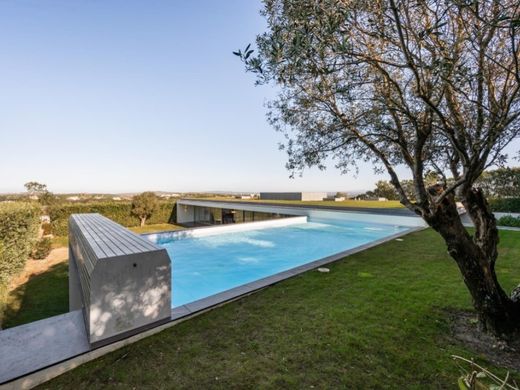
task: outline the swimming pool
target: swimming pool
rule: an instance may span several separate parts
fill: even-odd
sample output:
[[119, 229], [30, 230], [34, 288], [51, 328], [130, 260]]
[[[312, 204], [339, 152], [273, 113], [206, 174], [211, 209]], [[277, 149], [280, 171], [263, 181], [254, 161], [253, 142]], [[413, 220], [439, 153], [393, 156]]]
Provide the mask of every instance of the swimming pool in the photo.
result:
[[292, 268], [335, 254], [408, 230], [410, 227], [379, 224], [370, 222], [313, 219], [307, 222], [277, 227], [265, 227], [248, 231], [230, 232], [199, 237], [191, 237], [181, 233], [168, 233], [148, 235], [149, 239], [167, 250], [172, 262], [172, 307], [177, 307]]

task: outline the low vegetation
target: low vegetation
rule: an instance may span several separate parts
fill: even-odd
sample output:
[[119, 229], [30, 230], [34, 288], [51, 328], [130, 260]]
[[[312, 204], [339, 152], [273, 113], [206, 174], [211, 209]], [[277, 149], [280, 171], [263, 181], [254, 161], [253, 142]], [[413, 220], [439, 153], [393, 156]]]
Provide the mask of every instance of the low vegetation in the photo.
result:
[[0, 325], [2, 322], [5, 298], [7, 291], [7, 286], [13, 276], [22, 270], [30, 254], [37, 239], [39, 224], [40, 226], [40, 208], [32, 204], [24, 203], [1, 203], [0, 206]]
[[520, 197], [515, 198], [493, 198], [489, 199], [489, 203], [492, 210], [496, 212], [509, 212], [520, 213]]
[[[132, 203], [128, 201], [105, 201], [101, 202], [79, 203], [63, 203], [49, 207], [48, 211], [51, 221], [51, 230], [54, 235], [59, 236], [66, 236], [68, 232], [68, 220], [71, 214], [80, 213], [99, 213], [126, 227], [139, 225], [140, 221], [139, 218], [132, 214]], [[157, 224], [175, 222], [175, 201], [159, 201], [156, 208], [153, 213], [147, 221], [150, 224]]]
[[36, 243], [31, 257], [34, 259], [41, 260], [45, 259], [49, 254], [51, 252], [52, 246], [52, 241], [49, 237], [44, 237]]
[[[352, 256], [329, 266], [330, 273], [309, 272], [179, 324], [167, 330], [84, 365], [40, 387], [49, 389], [132, 388], [259, 388], [456, 388], [460, 372], [450, 355], [456, 355], [472, 358], [503, 378], [507, 371], [487, 360], [479, 353], [464, 346], [451, 335], [452, 314], [462, 310], [472, 312], [470, 298], [454, 262], [447, 254], [441, 239], [431, 229], [405, 236], [403, 241], [393, 241]], [[22, 310], [8, 319], [10, 324], [20, 323], [32, 317], [31, 310], [38, 310], [38, 316], [54, 313], [55, 306], [66, 310], [67, 272], [64, 264], [28, 281]], [[516, 277], [520, 272], [520, 232], [501, 231], [497, 272], [504, 287], [509, 290], [516, 285]], [[510, 375], [518, 381], [519, 374], [513, 370]]]
[[515, 217], [508, 215], [510, 216], [505, 216], [500, 218], [497, 222], [498, 225], [501, 226], [515, 227], [520, 228], [520, 217]]

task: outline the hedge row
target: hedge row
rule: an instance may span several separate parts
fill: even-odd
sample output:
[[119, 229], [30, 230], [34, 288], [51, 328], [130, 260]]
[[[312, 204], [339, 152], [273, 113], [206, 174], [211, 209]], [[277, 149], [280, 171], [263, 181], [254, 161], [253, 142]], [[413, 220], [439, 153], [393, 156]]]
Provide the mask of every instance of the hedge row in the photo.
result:
[[[51, 233], [58, 236], [66, 236], [68, 233], [68, 220], [71, 214], [84, 213], [99, 213], [120, 224], [127, 227], [139, 225], [139, 219], [131, 214], [131, 202], [99, 202], [95, 203], [69, 204], [62, 204], [49, 207], [48, 212], [51, 222]], [[175, 223], [175, 201], [161, 201], [152, 216], [147, 220], [147, 224], [171, 223]]]
[[520, 198], [494, 198], [488, 200], [491, 207], [492, 211], [499, 212], [511, 212], [515, 213], [520, 212]]
[[504, 216], [500, 218], [497, 222], [497, 225], [501, 226], [505, 226], [514, 227], [520, 228], [520, 217], [515, 217], [508, 215], [509, 216]]
[[37, 241], [40, 222], [41, 209], [36, 204], [20, 202], [14, 203], [0, 203], [0, 286], [5, 286], [13, 276], [19, 273], [24, 268], [26, 261], [30, 255], [34, 245]]

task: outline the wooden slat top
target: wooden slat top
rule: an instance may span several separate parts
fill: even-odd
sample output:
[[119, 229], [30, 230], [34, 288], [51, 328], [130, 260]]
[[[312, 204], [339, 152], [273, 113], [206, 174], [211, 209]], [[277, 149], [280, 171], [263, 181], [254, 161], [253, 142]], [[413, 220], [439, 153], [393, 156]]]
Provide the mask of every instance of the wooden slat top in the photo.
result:
[[132, 232], [100, 214], [75, 214], [71, 215], [71, 225], [74, 230], [78, 229], [90, 245], [95, 254], [98, 259], [161, 250], [162, 248], [154, 244], [148, 240]]

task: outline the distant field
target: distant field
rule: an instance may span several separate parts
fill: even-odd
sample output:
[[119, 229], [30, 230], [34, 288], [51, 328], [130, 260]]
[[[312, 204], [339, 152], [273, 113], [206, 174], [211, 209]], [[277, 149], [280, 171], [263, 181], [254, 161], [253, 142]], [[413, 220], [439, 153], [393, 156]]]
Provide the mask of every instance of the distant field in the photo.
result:
[[221, 197], [216, 197], [214, 198], [197, 198], [201, 200], [221, 200], [239, 202], [255, 202], [264, 203], [283, 204], [298, 205], [321, 206], [330, 206], [344, 208], [357, 208], [355, 207], [364, 208], [405, 208], [399, 201], [380, 201], [360, 200], [330, 201], [300, 201], [278, 200], [245, 200], [233, 198]]

